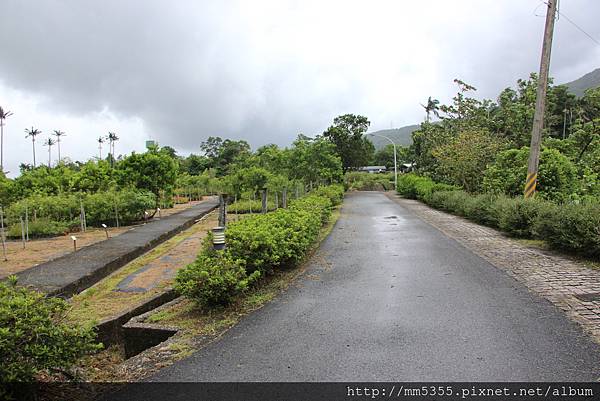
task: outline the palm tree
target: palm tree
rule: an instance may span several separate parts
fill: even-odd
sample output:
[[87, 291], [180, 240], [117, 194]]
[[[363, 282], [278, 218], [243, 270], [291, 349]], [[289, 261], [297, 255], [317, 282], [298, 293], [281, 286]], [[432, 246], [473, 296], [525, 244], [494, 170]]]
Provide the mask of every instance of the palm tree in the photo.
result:
[[113, 132], [109, 132], [109, 134], [107, 138], [109, 141], [109, 149], [111, 149], [112, 150], [111, 165], [112, 166], [114, 162], [115, 156], [115, 142], [119, 140], [118, 136], [114, 133]]
[[57, 144], [58, 150], [58, 163], [60, 163], [61, 159], [61, 155], [60, 146], [61, 138], [62, 136], [66, 136], [66, 133], [62, 131], [56, 130], [55, 129], [52, 135], [53, 135], [57, 138], [55, 143]]
[[5, 111], [1, 106], [0, 108], [0, 171], [4, 173], [3, 166], [3, 132], [4, 120], [8, 117], [12, 115], [13, 113], [7, 110]]
[[36, 136], [42, 133], [41, 131], [32, 127], [30, 128], [32, 129], [25, 129], [26, 135], [27, 133], [26, 138], [30, 136], [32, 140], [33, 152], [33, 165], [34, 169], [36, 167], [35, 140]]
[[105, 138], [101, 136], [97, 140], [99, 144], [99, 158], [101, 161], [102, 157], [102, 145], [105, 141]]
[[433, 100], [431, 96], [428, 97], [427, 105], [420, 104], [425, 109], [426, 113], [426, 121], [429, 122], [430, 120], [430, 113], [432, 113], [437, 117], [439, 117], [439, 109], [438, 104], [439, 106], [439, 100], [435, 99], [434, 98]]
[[48, 157], [49, 157], [48, 162], [48, 166], [50, 169], [51, 165], [51, 147], [58, 142], [54, 140], [50, 137], [43, 143], [44, 146], [48, 146]]

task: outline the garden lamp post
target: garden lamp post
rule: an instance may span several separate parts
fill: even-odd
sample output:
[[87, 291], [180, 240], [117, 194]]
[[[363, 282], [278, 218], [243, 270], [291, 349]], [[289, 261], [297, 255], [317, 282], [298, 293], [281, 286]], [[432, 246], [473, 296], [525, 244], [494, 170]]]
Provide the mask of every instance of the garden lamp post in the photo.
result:
[[397, 157], [396, 144], [388, 137], [383, 135], [370, 133], [369, 132], [368, 136], [375, 136], [383, 138], [390, 142], [393, 146], [394, 154], [394, 186], [396, 192], [397, 190], [397, 178], [398, 174], [397, 165]]

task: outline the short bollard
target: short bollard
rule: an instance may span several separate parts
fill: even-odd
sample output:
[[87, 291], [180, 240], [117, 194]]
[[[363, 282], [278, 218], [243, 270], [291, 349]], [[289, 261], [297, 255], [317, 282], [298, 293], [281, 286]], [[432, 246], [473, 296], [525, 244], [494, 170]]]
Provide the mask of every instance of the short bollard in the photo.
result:
[[212, 229], [213, 239], [213, 249], [216, 250], [221, 250], [225, 249], [226, 244], [225, 243], [225, 227], [216, 227]]
[[148, 220], [149, 215], [147, 211], [145, 211], [144, 214], [144, 224], [146, 224]]
[[157, 208], [158, 214], [159, 219], [161, 219], [161, 209], [159, 208]]
[[78, 250], [77, 249], [77, 238], [75, 236], [71, 236], [71, 238], [73, 242], [74, 251]]
[[104, 224], [101, 224], [105, 231], [106, 236], [107, 240], [109, 237], [108, 229], [106, 224], [102, 223]]

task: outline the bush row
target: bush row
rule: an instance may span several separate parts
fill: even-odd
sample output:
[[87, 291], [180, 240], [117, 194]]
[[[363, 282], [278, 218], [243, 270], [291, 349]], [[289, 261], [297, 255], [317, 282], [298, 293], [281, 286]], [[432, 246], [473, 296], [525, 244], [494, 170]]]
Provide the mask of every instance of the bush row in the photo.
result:
[[328, 221], [334, 203], [341, 201], [344, 189], [340, 186], [332, 186], [291, 202], [290, 207], [286, 209], [279, 209], [271, 213], [254, 215], [230, 224], [226, 232], [227, 249], [222, 252], [212, 251], [209, 238], [206, 242], [196, 261], [178, 272], [175, 282], [175, 288], [179, 293], [192, 299], [202, 306], [210, 306], [227, 304], [238, 294], [262, 276], [284, 266], [294, 265], [302, 259], [310, 246], [316, 239], [322, 225]]
[[[243, 200], [238, 200], [230, 205], [229, 204], [228, 209], [229, 213], [238, 213], [242, 214], [249, 213], [260, 213], [262, 210], [262, 204], [261, 200], [249, 200], [245, 199]], [[267, 210], [272, 211], [276, 209], [274, 200], [268, 198], [267, 205]]]
[[394, 188], [393, 181], [394, 179], [393, 174], [375, 174], [364, 172], [353, 171], [345, 174], [344, 179], [344, 184], [347, 190], [370, 191], [389, 190]]
[[[473, 195], [461, 190], [436, 190], [436, 184], [427, 178], [410, 174], [402, 177], [399, 184], [399, 193], [406, 197], [421, 200], [433, 207], [465, 217], [478, 223], [502, 230], [512, 236], [545, 240], [553, 248], [576, 253], [595, 258], [600, 257], [600, 201], [588, 201], [580, 203], [568, 203], [558, 204], [538, 198], [529, 199], [509, 197], [492, 193]], [[423, 188], [429, 186], [433, 188], [430, 194], [419, 195], [418, 187]]]
[[154, 208], [155, 202], [155, 197], [151, 192], [129, 189], [127, 190], [87, 194], [80, 197], [76, 195], [34, 196], [16, 202], [6, 209], [7, 222], [9, 226], [8, 235], [17, 237], [21, 236], [20, 218], [28, 215], [29, 223], [29, 234], [35, 236], [44, 236], [61, 234], [70, 229], [79, 225], [79, 218], [82, 203], [86, 214], [86, 221], [88, 226], [100, 226], [101, 224], [116, 225], [117, 215], [120, 224], [128, 224], [143, 219], [145, 210]]
[[458, 189], [457, 187], [450, 185], [441, 183], [437, 183], [427, 177], [418, 176], [414, 174], [404, 174], [399, 177], [398, 182], [398, 192], [409, 199], [429, 200], [434, 192], [441, 191], [450, 191]]

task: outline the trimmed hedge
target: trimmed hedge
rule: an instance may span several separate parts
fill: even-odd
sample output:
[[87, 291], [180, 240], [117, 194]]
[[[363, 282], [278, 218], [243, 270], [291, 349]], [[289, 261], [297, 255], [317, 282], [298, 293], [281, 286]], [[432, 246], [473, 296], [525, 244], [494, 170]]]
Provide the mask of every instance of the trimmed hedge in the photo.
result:
[[441, 183], [437, 183], [427, 177], [419, 176], [412, 173], [400, 175], [398, 181], [398, 193], [402, 194], [405, 197], [411, 199], [422, 199], [420, 200], [430, 199], [433, 194], [438, 191], [448, 191], [457, 190], [457, 187], [450, 185]]
[[590, 202], [585, 204], [554, 206], [550, 207], [540, 212], [539, 217], [535, 220], [533, 228], [534, 233], [548, 242], [551, 246], [555, 248], [577, 253], [595, 258], [600, 258], [600, 202]]
[[461, 190], [437, 190], [436, 184], [428, 178], [407, 174], [399, 182], [399, 193], [408, 198], [421, 200], [435, 208], [465, 217], [478, 223], [502, 230], [512, 236], [518, 237], [542, 239], [554, 248], [595, 258], [600, 258], [600, 203], [597, 199], [579, 203], [569, 203], [557, 204], [540, 198], [526, 199], [509, 197], [492, 193], [473, 195]]
[[[45, 370], [52, 371], [56, 369], [66, 370], [73, 366], [80, 357], [98, 350], [101, 346], [94, 343], [95, 333], [91, 328], [81, 327], [64, 321], [64, 317], [69, 306], [66, 301], [55, 297], [46, 297], [42, 294], [16, 285], [16, 279], [13, 275], [7, 282], [0, 282], [0, 354], [2, 358], [0, 365], [0, 382], [32, 382], [36, 374]], [[2, 390], [0, 386], [0, 398], [2, 398]]]
[[221, 253], [211, 250], [210, 236], [195, 262], [178, 272], [175, 281], [175, 290], [192, 299], [201, 306], [226, 305], [238, 294], [265, 274], [271, 273], [276, 269], [296, 264], [304, 257], [308, 249], [317, 238], [321, 227], [328, 221], [334, 202], [340, 202], [343, 196], [343, 187], [336, 185], [315, 191], [306, 197], [292, 201], [289, 208], [265, 214], [257, 214], [229, 224], [226, 231], [227, 249]]

